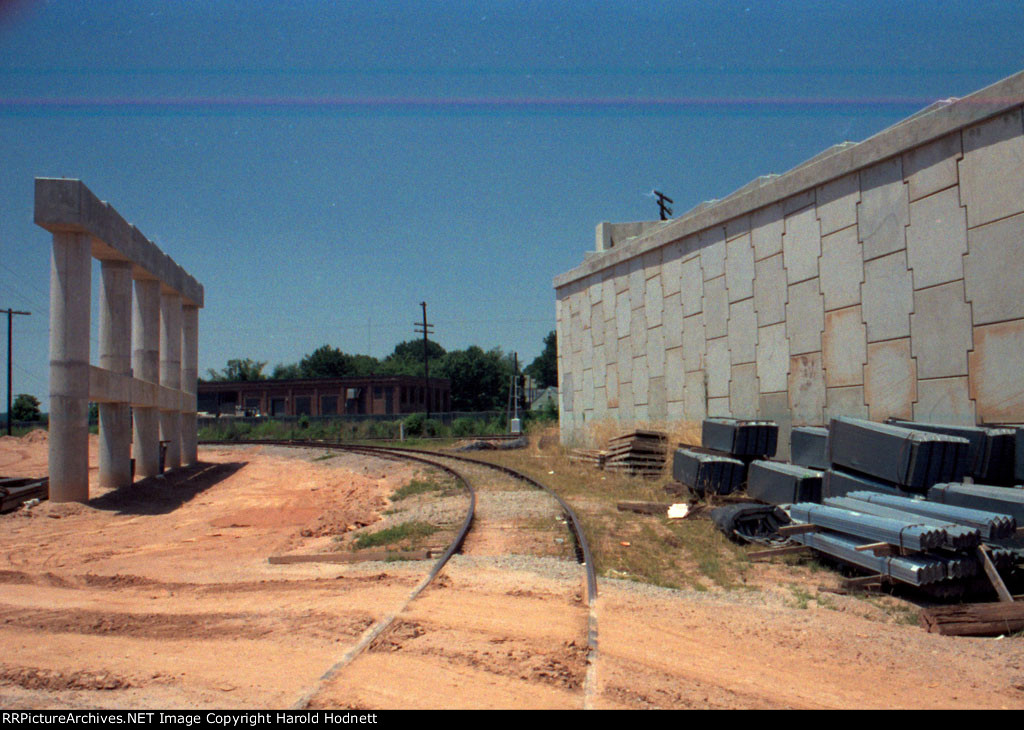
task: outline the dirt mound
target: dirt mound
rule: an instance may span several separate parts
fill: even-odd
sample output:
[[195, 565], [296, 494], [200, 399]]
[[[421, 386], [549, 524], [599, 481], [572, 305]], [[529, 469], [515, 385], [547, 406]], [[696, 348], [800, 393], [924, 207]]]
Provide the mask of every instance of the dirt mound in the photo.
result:
[[73, 689], [80, 690], [112, 690], [128, 688], [132, 686], [128, 680], [105, 671], [78, 671], [70, 673], [31, 667], [17, 667], [0, 664], [0, 683], [13, 684], [28, 689], [40, 689], [54, 691]]
[[22, 442], [33, 443], [48, 443], [48, 431], [41, 428], [36, 428], [26, 434], [22, 438]]

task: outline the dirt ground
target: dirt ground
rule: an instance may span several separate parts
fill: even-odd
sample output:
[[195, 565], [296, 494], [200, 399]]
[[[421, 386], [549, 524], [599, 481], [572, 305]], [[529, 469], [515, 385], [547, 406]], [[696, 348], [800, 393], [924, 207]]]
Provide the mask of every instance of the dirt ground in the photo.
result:
[[[198, 467], [115, 491], [99, 489], [92, 470], [91, 501], [84, 505], [41, 504], [0, 517], [0, 707], [17, 708], [285, 708], [308, 696], [312, 707], [365, 708], [582, 708], [587, 614], [582, 569], [570, 558], [558, 520], [530, 493], [477, 469], [469, 476], [480, 492], [477, 533], [432, 586], [410, 603], [409, 594], [429, 570], [430, 562], [270, 564], [269, 556], [336, 552], [346, 536], [383, 525], [396, 506], [388, 497], [422, 468], [362, 456], [270, 447], [205, 447]], [[597, 708], [1024, 708], [1024, 654], [1018, 637], [983, 639], [938, 636], [897, 620], [869, 599], [849, 596], [808, 597], [783, 565], [757, 566], [748, 585], [735, 590], [666, 590], [608, 578], [599, 581], [599, 650], [592, 693]], [[43, 476], [46, 471], [46, 434], [38, 432], [20, 439], [0, 438], [0, 476]], [[377, 622], [407, 605], [390, 628], [352, 661], [322, 680]]]

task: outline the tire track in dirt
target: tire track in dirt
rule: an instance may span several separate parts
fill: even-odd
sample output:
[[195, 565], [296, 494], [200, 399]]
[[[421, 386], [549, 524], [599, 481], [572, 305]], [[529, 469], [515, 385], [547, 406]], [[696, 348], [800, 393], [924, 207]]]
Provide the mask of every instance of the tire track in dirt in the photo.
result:
[[254, 612], [217, 613], [130, 613], [94, 610], [23, 608], [0, 604], [0, 626], [21, 631], [99, 635], [166, 640], [187, 638], [196, 640], [215, 639], [232, 639], [253, 640], [278, 635], [301, 635], [319, 639], [357, 636], [373, 624], [373, 618], [366, 614], [343, 616], [313, 611], [269, 616]]

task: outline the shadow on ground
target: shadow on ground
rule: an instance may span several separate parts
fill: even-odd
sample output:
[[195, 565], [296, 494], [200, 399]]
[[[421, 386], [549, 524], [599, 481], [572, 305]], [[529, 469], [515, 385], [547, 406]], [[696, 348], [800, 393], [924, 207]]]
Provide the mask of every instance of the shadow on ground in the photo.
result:
[[249, 462], [208, 463], [200, 462], [192, 466], [179, 469], [160, 476], [140, 480], [131, 485], [117, 489], [89, 501], [89, 506], [126, 515], [152, 515], [169, 513], [242, 469]]

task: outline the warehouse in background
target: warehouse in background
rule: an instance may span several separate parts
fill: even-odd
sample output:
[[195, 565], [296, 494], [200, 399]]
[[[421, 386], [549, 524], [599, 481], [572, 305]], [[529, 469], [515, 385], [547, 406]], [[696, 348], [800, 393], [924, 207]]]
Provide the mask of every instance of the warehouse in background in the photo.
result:
[[700, 421], [709, 416], [773, 419], [780, 424], [780, 456], [787, 456], [791, 426], [817, 425], [842, 415], [881, 421], [891, 417], [958, 424], [1024, 422], [1024, 71], [962, 99], [941, 101], [859, 144], [841, 143], [784, 174], [761, 177], [724, 199], [702, 204], [675, 220], [597, 225], [596, 246], [580, 266], [555, 278], [561, 436], [564, 443], [576, 439], [589, 421], [612, 418], [626, 427], [638, 422]]
[[205, 414], [240, 416], [282, 416], [391, 415], [422, 412], [445, 413], [451, 411], [451, 396], [450, 381], [445, 378], [430, 378], [425, 387], [423, 377], [403, 376], [381, 376], [377, 377], [349, 377], [314, 379], [241, 381], [235, 382], [201, 382], [198, 387], [198, 410]]

